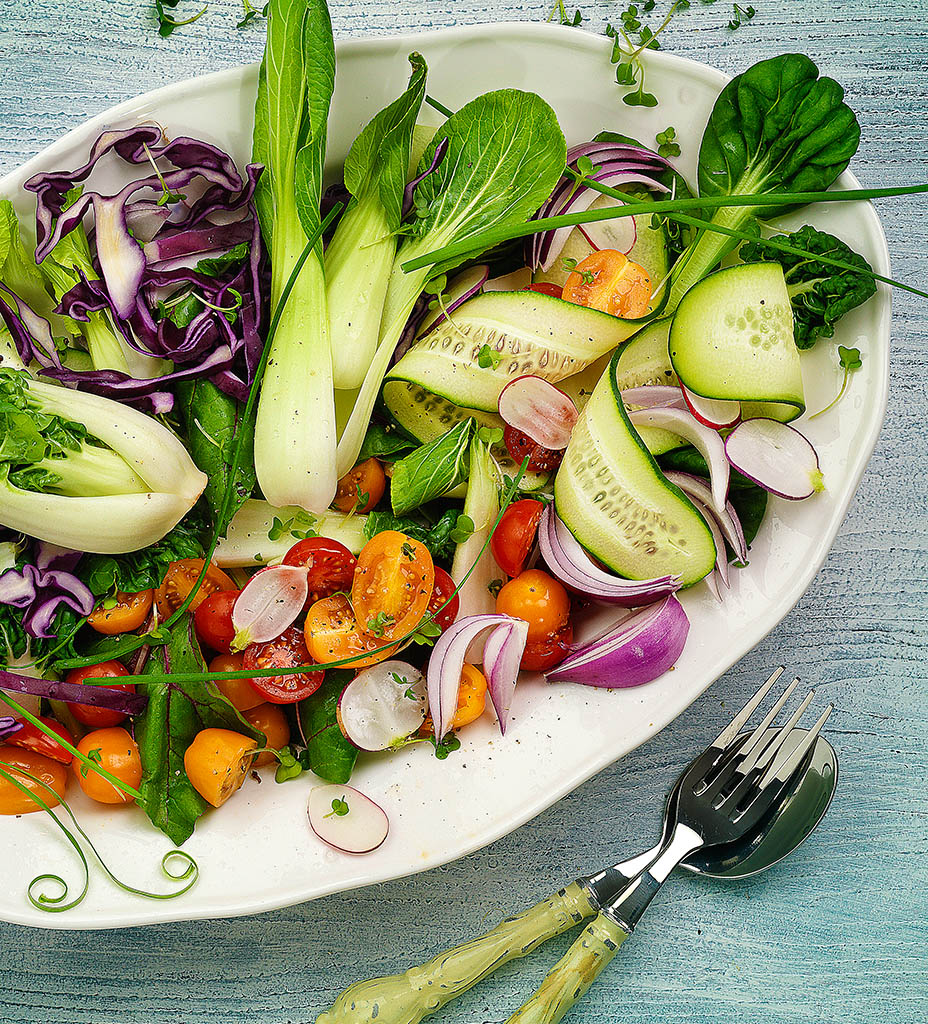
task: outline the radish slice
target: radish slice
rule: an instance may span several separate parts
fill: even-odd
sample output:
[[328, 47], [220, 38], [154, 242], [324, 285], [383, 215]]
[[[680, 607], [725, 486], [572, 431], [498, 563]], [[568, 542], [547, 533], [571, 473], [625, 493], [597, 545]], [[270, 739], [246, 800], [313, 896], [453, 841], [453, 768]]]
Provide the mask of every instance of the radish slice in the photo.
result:
[[757, 418], [744, 421], [729, 435], [725, 443], [725, 450], [731, 464], [744, 475], [769, 492], [790, 500], [801, 500], [825, 489], [816, 451], [806, 437], [789, 425], [771, 419]]
[[[634, 246], [637, 240], [637, 228], [633, 217], [628, 217], [610, 221], [592, 222], [577, 226], [593, 250], [614, 249], [626, 255]], [[615, 206], [621, 205], [620, 201], [614, 201]], [[613, 205], [613, 203], [608, 203], [600, 205]]]
[[685, 386], [681, 386], [683, 398], [688, 408], [695, 418], [705, 425], [717, 430], [733, 426], [740, 419], [741, 409], [741, 402], [726, 400], [714, 400], [697, 395], [688, 390]]
[[499, 414], [508, 425], [520, 431], [541, 446], [559, 452], [567, 447], [571, 433], [579, 415], [575, 405], [568, 396], [541, 377], [528, 375], [514, 379], [502, 389], [498, 403]]
[[500, 291], [521, 291], [532, 284], [532, 272], [530, 268], [524, 267], [501, 276], [488, 280], [483, 287], [483, 292]]
[[647, 408], [674, 408], [685, 409], [685, 404], [681, 387], [666, 385], [644, 385], [637, 387], [625, 389], [621, 393], [622, 400], [626, 407]]
[[505, 735], [509, 714], [528, 635], [528, 623], [521, 619], [512, 619], [510, 623], [496, 628], [488, 635], [483, 652], [483, 667], [487, 677], [489, 695], [498, 719], [501, 734]]
[[262, 643], [280, 636], [295, 620], [304, 607], [308, 594], [308, 569], [304, 566], [279, 565], [264, 569], [251, 578], [234, 603], [232, 613], [232, 622], [235, 632], [231, 645], [231, 651], [240, 651], [253, 643]]
[[310, 793], [308, 804], [309, 823], [314, 833], [325, 843], [337, 850], [352, 854], [362, 854], [370, 852], [382, 845], [389, 831], [389, 822], [386, 814], [380, 806], [355, 788], [344, 785], [325, 785], [314, 788]]
[[353, 745], [364, 751], [380, 751], [398, 747], [420, 727], [426, 716], [427, 704], [425, 680], [420, 671], [407, 663], [397, 660], [383, 662], [365, 669], [346, 685], [340, 696], [338, 704], [338, 720], [342, 731]]

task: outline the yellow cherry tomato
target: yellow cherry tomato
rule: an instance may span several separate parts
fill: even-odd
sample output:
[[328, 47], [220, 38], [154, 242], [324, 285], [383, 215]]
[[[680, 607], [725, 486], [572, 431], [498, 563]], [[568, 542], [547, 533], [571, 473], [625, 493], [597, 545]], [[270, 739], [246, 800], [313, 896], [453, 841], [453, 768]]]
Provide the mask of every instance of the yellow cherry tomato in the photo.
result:
[[[67, 781], [67, 766], [37, 752], [9, 745], [0, 745], [0, 766], [28, 791], [34, 793], [50, 807], [57, 806], [64, 795]], [[43, 809], [8, 779], [0, 775], [0, 815], [20, 815]], [[15, 770], [20, 769], [41, 780], [53, 790], [54, 794], [27, 776]]]
[[184, 767], [191, 784], [203, 798], [214, 807], [219, 807], [240, 788], [253, 762], [253, 752], [259, 744], [249, 737], [231, 730], [216, 728], [207, 728], [198, 733], [184, 754]]
[[[289, 743], [290, 737], [290, 727], [285, 713], [279, 705], [267, 702], [241, 712], [242, 717], [265, 735], [265, 746], [278, 750]], [[256, 768], [277, 762], [277, 758], [268, 750], [257, 755], [254, 764]]]
[[[123, 727], [115, 726], [95, 730], [85, 735], [76, 746], [79, 751], [126, 784], [134, 788], [140, 785], [142, 770], [139, 748], [130, 734]], [[107, 804], [125, 804], [131, 802], [132, 798], [76, 757], [71, 764], [72, 771], [83, 791], [95, 801]]]
[[566, 301], [600, 310], [620, 318], [634, 319], [645, 315], [648, 311], [652, 293], [652, 284], [646, 270], [617, 250], [603, 249], [595, 252], [577, 264], [566, 280], [561, 297]]

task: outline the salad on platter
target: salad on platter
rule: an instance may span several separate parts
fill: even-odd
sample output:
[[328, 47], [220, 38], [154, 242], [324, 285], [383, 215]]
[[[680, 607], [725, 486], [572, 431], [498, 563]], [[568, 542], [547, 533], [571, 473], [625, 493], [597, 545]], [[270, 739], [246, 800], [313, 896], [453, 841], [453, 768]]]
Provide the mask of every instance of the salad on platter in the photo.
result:
[[[135, 803], [179, 847], [261, 767], [279, 784], [307, 785], [308, 821], [319, 840], [352, 855], [375, 850], [388, 835], [388, 814], [349, 782], [358, 760], [422, 743], [444, 763], [471, 722], [494, 714], [504, 743], [521, 672], [542, 673], [551, 684], [611, 689], [644, 685], [674, 667], [690, 627], [680, 593], [708, 587], [722, 614], [733, 573], [749, 572], [749, 551], [769, 499], [811, 500], [828, 485], [801, 421], [832, 409], [806, 409], [801, 352], [828, 343], [840, 318], [873, 295], [882, 277], [841, 239], [810, 226], [778, 233], [770, 222], [805, 205], [925, 191], [925, 187], [828, 191], [855, 153], [861, 132], [839, 86], [803, 55], [785, 54], [750, 66], [722, 89], [700, 142], [697, 180], [687, 182], [667, 153], [623, 134], [622, 108], [594, 139], [568, 139], [553, 109], [537, 94], [509, 88], [483, 94], [453, 111], [427, 96], [427, 62], [411, 52], [408, 86], [359, 133], [335, 182], [324, 178], [328, 116], [336, 71], [332, 31], [325, 0], [271, 0], [255, 113], [252, 163], [239, 168], [219, 146], [148, 122], [104, 130], [78, 167], [37, 174], [24, 184], [36, 216], [18, 219], [9, 198], [0, 202], [0, 815], [46, 811], [79, 853], [67, 787], [114, 808]], [[197, 878], [193, 857], [174, 849], [162, 865], [182, 885], [162, 899], [186, 892]], [[33, 881], [27, 896], [38, 909], [65, 910], [83, 897], [41, 893]], [[866, 353], [837, 350], [845, 386]], [[437, 130], [422, 123], [425, 102], [445, 115]]]

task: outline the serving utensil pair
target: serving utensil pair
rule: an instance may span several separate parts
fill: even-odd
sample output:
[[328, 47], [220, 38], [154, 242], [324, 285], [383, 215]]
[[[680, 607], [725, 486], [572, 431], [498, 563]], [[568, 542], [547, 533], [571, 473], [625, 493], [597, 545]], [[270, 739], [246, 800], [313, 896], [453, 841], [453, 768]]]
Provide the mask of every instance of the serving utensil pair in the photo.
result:
[[741, 732], [784, 671], [780, 666], [722, 732], [684, 771], [668, 795], [662, 837], [650, 850], [590, 876], [580, 878], [542, 902], [479, 937], [444, 952], [402, 974], [355, 983], [338, 996], [332, 1006], [318, 1017], [316, 1024], [417, 1024], [511, 959], [525, 956], [544, 942], [592, 916], [592, 920], [530, 998], [509, 1019], [508, 1024], [556, 1024], [581, 997], [628, 937], [675, 866], [718, 877], [741, 877], [761, 871], [783, 858], [809, 835], [827, 810], [837, 779], [837, 762], [833, 748], [819, 735], [833, 707], [829, 705], [808, 731], [797, 726], [815, 695], [811, 690], [780, 727], [773, 724], [800, 681], [793, 679], [753, 731]]

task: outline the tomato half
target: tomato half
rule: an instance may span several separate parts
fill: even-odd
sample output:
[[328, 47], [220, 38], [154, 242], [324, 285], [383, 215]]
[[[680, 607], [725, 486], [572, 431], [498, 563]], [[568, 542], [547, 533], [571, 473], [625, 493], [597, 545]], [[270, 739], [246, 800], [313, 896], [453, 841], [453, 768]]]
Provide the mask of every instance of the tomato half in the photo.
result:
[[529, 460], [527, 468], [529, 472], [550, 472], [559, 466], [563, 458], [564, 452], [552, 450], [541, 446], [522, 431], [507, 424], [504, 428], [503, 442], [508, 452], [514, 461], [521, 465], [522, 461], [528, 456]]
[[376, 506], [382, 497], [386, 486], [386, 477], [381, 463], [375, 458], [370, 458], [357, 465], [339, 480], [333, 507], [344, 512], [354, 511], [365, 512]]
[[518, 576], [521, 572], [534, 544], [544, 507], [541, 502], [531, 499], [523, 499], [510, 504], [503, 514], [498, 525], [491, 538], [491, 549], [494, 559], [502, 570], [510, 577]]
[[569, 620], [570, 600], [567, 591], [559, 581], [542, 570], [532, 569], [525, 571], [502, 587], [496, 599], [496, 612], [522, 619], [529, 624], [528, 638], [529, 642], [543, 639], [560, 630]]
[[377, 533], [360, 552], [351, 591], [351, 605], [360, 628], [380, 639], [381, 643], [406, 634], [416, 627], [425, 613], [433, 592], [435, 575], [431, 554], [423, 544], [400, 532], [387, 530]]
[[87, 623], [100, 634], [113, 635], [134, 631], [142, 627], [151, 609], [154, 597], [154, 591], [150, 589], [135, 593], [117, 592], [115, 604], [111, 607], [105, 607], [105, 602], [96, 608], [87, 619]]
[[[204, 559], [189, 558], [170, 563], [166, 576], [155, 594], [156, 607], [160, 618], [165, 619], [180, 606], [190, 593], [204, 565]], [[209, 595], [218, 591], [227, 591], [237, 589], [229, 576], [216, 566], [210, 564], [205, 577], [189, 607], [193, 613]]]
[[[244, 650], [243, 668], [249, 671], [268, 670], [278, 668], [293, 668], [310, 664], [311, 660], [302, 632], [297, 628], [291, 626], [275, 639], [267, 642], [251, 645]], [[322, 684], [324, 672], [320, 670], [312, 673], [292, 673], [274, 676], [249, 678], [249, 683], [265, 701], [278, 704], [294, 703], [313, 694]]]
[[[238, 711], [243, 713], [263, 703], [264, 699], [252, 685], [251, 679], [243, 677], [215, 681], [216, 688], [223, 694]], [[244, 667], [244, 654], [220, 654], [211, 660], [208, 667], [210, 672], [225, 672], [242, 671]]]
[[434, 569], [434, 588], [426, 610], [435, 615], [434, 622], [444, 632], [455, 620], [458, 614], [460, 603], [459, 595], [455, 594], [448, 604], [440, 612], [439, 610], [451, 596], [454, 592], [456, 585], [450, 574], [436, 565]]
[[[58, 805], [63, 798], [67, 783], [67, 769], [63, 764], [34, 751], [15, 747], [8, 744], [0, 745], [0, 762], [9, 774], [28, 791], [34, 793], [50, 807]], [[19, 815], [41, 810], [39, 805], [6, 778], [0, 775], [0, 815]], [[55, 796], [34, 780], [16, 771], [17, 767], [41, 780], [54, 791]]]
[[384, 644], [384, 639], [361, 631], [349, 601], [344, 594], [337, 594], [313, 604], [307, 614], [304, 627], [306, 644], [313, 662], [325, 664], [350, 658], [357, 658], [351, 662], [350, 668], [362, 668], [390, 658], [396, 652], [397, 644], [374, 654], [366, 653], [375, 650]]
[[313, 537], [299, 541], [287, 553], [283, 560], [284, 564], [308, 567], [309, 595], [305, 606], [307, 610], [314, 603], [337, 592], [351, 590], [357, 560], [346, 546], [335, 540], [323, 537]]
[[253, 758], [252, 752], [258, 746], [254, 739], [234, 731], [220, 728], [207, 728], [199, 732], [185, 752], [184, 759], [185, 771], [192, 785], [203, 798], [214, 807], [220, 806], [240, 788], [252, 764]]
[[565, 659], [570, 651], [570, 647], [573, 641], [573, 629], [572, 624], [569, 619], [564, 626], [554, 633], [540, 639], [528, 641], [521, 661], [521, 668], [526, 670], [539, 671], [544, 671], [558, 664]]
[[[110, 660], [93, 665], [73, 669], [66, 675], [66, 682], [76, 684], [88, 683], [92, 685], [94, 680], [126, 677], [130, 674], [120, 661]], [[70, 708], [75, 718], [83, 724], [96, 728], [119, 725], [126, 717], [123, 712], [82, 704], [71, 704]], [[129, 693], [136, 692], [133, 684], [115, 684], [108, 688]]]
[[[290, 728], [286, 715], [277, 704], [266, 702], [242, 713], [243, 717], [252, 725], [263, 733], [265, 737], [265, 746], [278, 750], [288, 744], [290, 739]], [[254, 764], [255, 768], [274, 763], [278, 760], [271, 751], [265, 751], [257, 755]]]
[[199, 605], [194, 614], [195, 629], [199, 640], [220, 654], [229, 654], [232, 640], [235, 632], [232, 622], [232, 611], [235, 601], [240, 594], [240, 590], [222, 590], [210, 594]]
[[[73, 754], [54, 739], [30, 722], [24, 721], [16, 732], [6, 737], [4, 742], [13, 746], [37, 753], [66, 765], [71, 763]], [[68, 730], [54, 719], [39, 716], [39, 720], [47, 727], [73, 745], [74, 741]]]
[[[139, 749], [134, 740], [123, 727], [96, 729], [85, 735], [76, 746], [78, 750], [129, 786], [137, 787], [141, 781], [142, 771]], [[127, 804], [133, 799], [78, 758], [71, 763], [72, 771], [83, 791], [94, 800], [107, 804]]]
[[562, 287], [550, 282], [534, 283], [524, 289], [558, 298], [562, 298]]
[[562, 297], [566, 301], [600, 310], [620, 318], [639, 318], [648, 312], [652, 291], [652, 283], [645, 269], [617, 250], [603, 249], [595, 252], [580, 262], [569, 275], [563, 287]]

